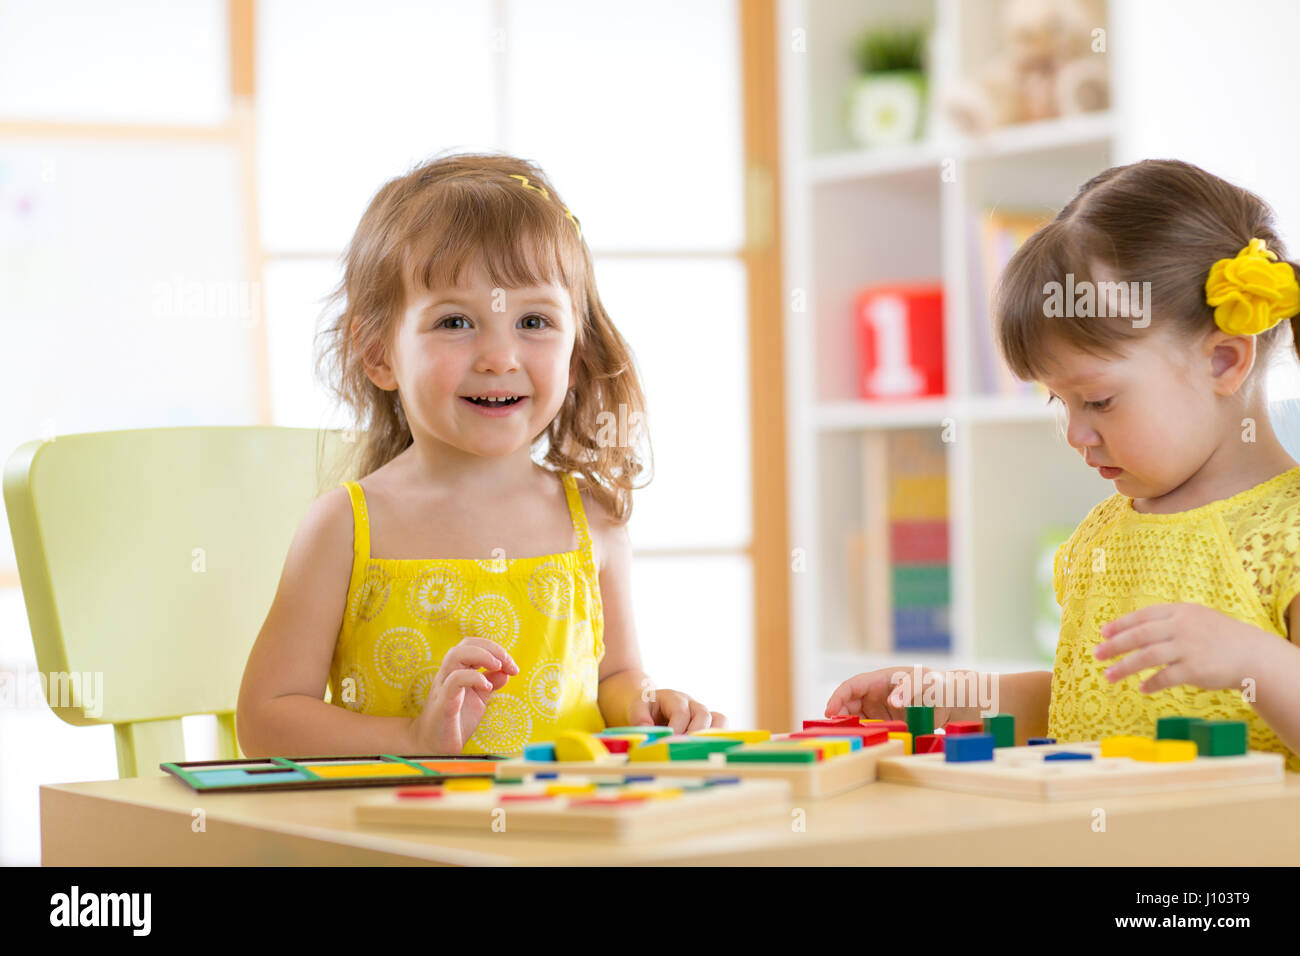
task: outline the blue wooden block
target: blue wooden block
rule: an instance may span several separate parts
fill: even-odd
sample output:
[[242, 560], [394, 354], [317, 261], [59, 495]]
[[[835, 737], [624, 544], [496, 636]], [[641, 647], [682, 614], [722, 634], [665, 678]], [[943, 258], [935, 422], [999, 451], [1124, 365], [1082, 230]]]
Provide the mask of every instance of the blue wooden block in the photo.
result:
[[547, 773], [537, 773], [534, 775], [535, 779], [558, 779], [559, 773], [549, 772]]
[[533, 743], [525, 745], [522, 756], [525, 761], [556, 762], [556, 748], [554, 742], [545, 742], [541, 743]]
[[1056, 739], [1051, 737], [1032, 737], [1027, 739], [1027, 745], [1048, 745], [1056, 743]]
[[944, 750], [945, 762], [972, 762], [993, 760], [994, 744], [994, 734], [958, 734], [945, 736]]
[[731, 785], [740, 784], [742, 778], [738, 777], [722, 777], [718, 778], [708, 778], [707, 782], [710, 786]]
[[623, 777], [624, 783], [649, 782], [653, 782], [656, 778], [652, 775], [628, 775]]
[[1093, 760], [1093, 755], [1089, 753], [1062, 751], [1044, 755], [1044, 761], [1088, 760]]

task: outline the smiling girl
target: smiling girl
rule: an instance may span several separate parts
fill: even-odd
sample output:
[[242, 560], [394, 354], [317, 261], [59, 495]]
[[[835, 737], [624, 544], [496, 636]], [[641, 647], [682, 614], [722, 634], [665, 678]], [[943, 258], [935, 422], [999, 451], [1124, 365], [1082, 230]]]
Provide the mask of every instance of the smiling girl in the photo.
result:
[[538, 168], [506, 155], [456, 155], [429, 162], [386, 184], [372, 200], [348, 249], [344, 279], [335, 295], [344, 306], [328, 333], [333, 388], [362, 422], [359, 479], [327, 493], [311, 505], [290, 549], [279, 591], [246, 667], [237, 717], [240, 744], [246, 754], [513, 753], [568, 729], [598, 731], [607, 725], [668, 724], [677, 734], [722, 725], [724, 718], [681, 692], [655, 689], [641, 666], [630, 601], [630, 546], [625, 528], [635, 480], [643, 469], [640, 434], [621, 444], [602, 439], [602, 413], [640, 421], [643, 397], [628, 348], [601, 303], [580, 225]]

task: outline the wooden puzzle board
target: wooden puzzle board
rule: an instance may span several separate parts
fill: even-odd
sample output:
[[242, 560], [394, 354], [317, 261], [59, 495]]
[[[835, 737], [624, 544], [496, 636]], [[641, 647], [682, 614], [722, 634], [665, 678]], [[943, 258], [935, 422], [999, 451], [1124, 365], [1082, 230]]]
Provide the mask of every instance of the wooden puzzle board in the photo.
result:
[[[1162, 763], [1138, 761], [1128, 757], [1100, 757], [1100, 741], [1082, 743], [995, 748], [993, 761], [947, 763], [942, 752], [881, 760], [877, 770], [879, 780], [958, 791], [1035, 800], [1081, 799], [1282, 781], [1285, 761], [1281, 754], [1257, 752], [1231, 757], [1199, 757], [1193, 761]], [[1063, 751], [1093, 753], [1093, 760], [1042, 761], [1044, 754]]]
[[258, 791], [436, 784], [447, 778], [471, 776], [492, 777], [503, 758], [489, 755], [362, 755], [348, 756], [248, 758], [224, 761], [174, 762], [160, 764], [160, 768], [199, 792]]
[[[755, 819], [789, 815], [791, 791], [786, 780], [742, 781], [715, 785], [695, 777], [658, 776], [652, 781], [628, 784], [598, 785], [603, 778], [563, 774], [557, 778], [506, 785], [497, 783], [489, 790], [444, 792], [437, 796], [402, 797], [399, 790], [360, 803], [352, 810], [357, 823], [432, 828], [474, 829], [486, 833], [516, 833], [626, 841], [672, 836]], [[598, 782], [596, 794], [546, 797], [547, 785]], [[615, 801], [614, 795], [644, 793], [665, 788], [682, 790], [678, 797]], [[594, 795], [612, 802], [597, 804], [587, 803]]]
[[624, 755], [615, 754], [600, 763], [569, 761], [551, 762], [513, 759], [503, 761], [496, 766], [499, 777], [544, 773], [620, 776], [637, 774], [703, 777], [716, 776], [736, 776], [748, 781], [774, 780], [787, 782], [795, 799], [821, 799], [839, 794], [876, 780], [878, 760], [904, 754], [904, 744], [898, 740], [888, 741], [813, 763], [765, 763], [745, 762], [727, 763], [723, 753], [712, 754], [708, 760], [689, 760], [654, 762], [632, 762]]

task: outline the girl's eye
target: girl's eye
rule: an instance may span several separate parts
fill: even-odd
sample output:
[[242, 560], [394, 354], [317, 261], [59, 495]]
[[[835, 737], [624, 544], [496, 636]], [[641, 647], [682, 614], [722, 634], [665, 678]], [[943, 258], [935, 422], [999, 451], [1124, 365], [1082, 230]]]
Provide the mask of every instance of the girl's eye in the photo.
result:
[[[545, 317], [538, 314], [533, 314], [525, 317], [521, 321], [526, 323], [525, 327], [534, 330], [541, 329], [551, 324]], [[540, 324], [532, 325], [526, 324], [535, 321]]]
[[442, 328], [462, 328], [465, 326], [454, 326], [448, 325], [448, 323], [461, 322], [467, 322], [468, 320], [464, 316], [457, 315], [445, 317], [439, 322], [437, 327]]
[[1091, 402], [1085, 402], [1085, 407], [1100, 411], [1106, 409], [1109, 405], [1112, 399], [1110, 397], [1102, 400]]

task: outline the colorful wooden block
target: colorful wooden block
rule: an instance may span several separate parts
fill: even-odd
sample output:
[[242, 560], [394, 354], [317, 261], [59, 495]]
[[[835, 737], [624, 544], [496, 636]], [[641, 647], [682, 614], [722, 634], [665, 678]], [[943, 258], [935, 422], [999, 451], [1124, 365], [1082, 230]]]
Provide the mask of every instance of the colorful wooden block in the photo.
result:
[[821, 751], [824, 759], [849, 753], [853, 748], [851, 739], [841, 737], [835, 737], [817, 736], [808, 738], [802, 737], [791, 737], [798, 740], [802, 745], [814, 747]]
[[913, 738], [911, 734], [906, 732], [892, 732], [888, 734], [888, 739], [902, 741], [904, 745], [904, 755], [909, 756], [913, 753]]
[[944, 746], [945, 736], [936, 734], [919, 735], [914, 740], [913, 753], [918, 754], [936, 752], [944, 752]]
[[1126, 757], [1131, 756], [1135, 749], [1149, 742], [1147, 738], [1130, 735], [1117, 735], [1101, 739], [1101, 757]]
[[768, 763], [813, 763], [818, 761], [819, 755], [817, 751], [795, 745], [782, 745], [775, 743], [747, 745], [726, 752], [726, 763], [741, 763], [745, 762]]
[[945, 735], [964, 734], [979, 734], [985, 732], [983, 720], [969, 720], [967, 721], [949, 721], [944, 726]]
[[488, 790], [492, 788], [494, 781], [490, 778], [466, 778], [464, 779], [448, 779], [442, 785], [443, 789], [450, 792], [457, 791], [469, 791]]
[[859, 726], [862, 718], [856, 715], [841, 715], [836, 717], [804, 720], [802, 724], [802, 729], [806, 730], [833, 727], [852, 726]]
[[766, 730], [746, 729], [712, 728], [694, 732], [690, 736], [715, 737], [738, 740], [744, 743], [760, 743], [771, 739], [771, 732]]
[[890, 731], [863, 726], [855, 728], [845, 727], [821, 728], [795, 732], [786, 736], [787, 739], [810, 735], [830, 737], [841, 736], [858, 738], [863, 746], [869, 746], [886, 741]]
[[1014, 715], [1008, 714], [999, 714], [983, 717], [983, 723], [984, 732], [994, 735], [996, 747], [1015, 747], [1015, 726]]
[[521, 758], [527, 761], [552, 762], [556, 761], [556, 746], [553, 742], [525, 744]]
[[672, 728], [663, 726], [646, 725], [642, 726], [630, 726], [608, 727], [601, 733], [606, 734], [644, 734], [655, 738], [675, 735]]
[[1027, 745], [1031, 746], [1040, 745], [1053, 745], [1056, 743], [1056, 739], [1052, 737], [1032, 737], [1027, 739]]
[[1058, 751], [1060, 752], [1048, 753], [1043, 756], [1044, 761], [1093, 760], [1093, 755], [1088, 753], [1069, 751]]
[[635, 734], [631, 733], [617, 733], [603, 732], [597, 735], [603, 741], [627, 742], [627, 751], [662, 738], [663, 735]]
[[903, 720], [883, 719], [864, 719], [861, 721], [862, 725], [871, 729], [884, 729], [890, 732], [910, 732], [907, 721]]
[[609, 753], [614, 754], [621, 754], [628, 753], [632, 747], [632, 736], [608, 735], [610, 736], [600, 736], [599, 739]]
[[860, 749], [863, 745], [862, 737], [849, 734], [837, 734], [833, 735], [827, 732], [814, 730], [796, 732], [779, 739], [809, 739], [835, 741], [839, 741], [847, 744], [851, 750]]
[[1181, 716], [1165, 716], [1157, 719], [1156, 728], [1156, 739], [1191, 740], [1191, 728], [1193, 724], [1200, 722], [1201, 718]]
[[1200, 720], [1190, 726], [1191, 740], [1195, 742], [1199, 755], [1213, 757], [1243, 755], [1248, 752], [1248, 728], [1245, 721], [1212, 720]]
[[914, 736], [934, 733], [934, 707], [926, 706], [906, 706], [905, 710], [907, 726], [906, 730]]
[[610, 752], [599, 738], [588, 732], [572, 730], [559, 733], [555, 741], [555, 758], [557, 762], [568, 761], [599, 761], [609, 756]]
[[1198, 757], [1198, 749], [1196, 743], [1190, 740], [1168, 739], [1155, 741], [1153, 754], [1150, 759], [1156, 762], [1174, 762], [1193, 761]]
[[995, 742], [994, 734], [960, 734], [949, 737], [945, 735], [944, 748], [945, 762], [963, 762], [992, 761]]

